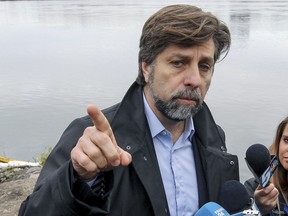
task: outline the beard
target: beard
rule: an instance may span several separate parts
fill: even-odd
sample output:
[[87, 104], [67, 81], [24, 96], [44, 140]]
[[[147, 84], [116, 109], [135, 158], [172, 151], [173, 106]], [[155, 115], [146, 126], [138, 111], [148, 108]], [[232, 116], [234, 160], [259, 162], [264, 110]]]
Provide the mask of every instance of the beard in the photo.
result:
[[[172, 120], [179, 121], [181, 121], [191, 117], [195, 115], [202, 107], [203, 100], [199, 91], [195, 89], [190, 88], [183, 91], [179, 91], [173, 94], [169, 100], [167, 101], [162, 100], [156, 93], [154, 90], [154, 71], [152, 71], [149, 75], [148, 85], [150, 90], [156, 107], [163, 115]], [[194, 105], [187, 105], [178, 103], [177, 101], [179, 98], [183, 98], [193, 100], [197, 103]]]

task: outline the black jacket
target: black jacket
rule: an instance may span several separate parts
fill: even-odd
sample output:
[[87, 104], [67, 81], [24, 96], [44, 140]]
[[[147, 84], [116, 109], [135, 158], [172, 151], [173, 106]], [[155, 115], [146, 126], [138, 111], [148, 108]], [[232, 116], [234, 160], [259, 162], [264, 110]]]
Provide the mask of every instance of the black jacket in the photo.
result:
[[[134, 83], [127, 92], [122, 102], [103, 111], [110, 123], [119, 146], [132, 154], [132, 163], [127, 167], [118, 167], [107, 173], [108, 186], [112, 190], [103, 197], [97, 196], [84, 181], [78, 178], [73, 171], [70, 159], [70, 153], [86, 127], [91, 126], [92, 122], [88, 116], [74, 120], [64, 132], [58, 143], [49, 156], [40, 174], [33, 192], [21, 205], [19, 215], [39, 215], [43, 216], [74, 215], [121, 215], [134, 216], [169, 215], [169, 209], [167, 203], [163, 184], [148, 124], [145, 116], [142, 95], [142, 87]], [[193, 142], [198, 184], [200, 206], [209, 201], [217, 202], [220, 187], [225, 181], [233, 179], [239, 180], [238, 157], [226, 152], [225, 138], [223, 130], [215, 123], [208, 108], [205, 103], [203, 108], [193, 118], [195, 133], [193, 137]]]

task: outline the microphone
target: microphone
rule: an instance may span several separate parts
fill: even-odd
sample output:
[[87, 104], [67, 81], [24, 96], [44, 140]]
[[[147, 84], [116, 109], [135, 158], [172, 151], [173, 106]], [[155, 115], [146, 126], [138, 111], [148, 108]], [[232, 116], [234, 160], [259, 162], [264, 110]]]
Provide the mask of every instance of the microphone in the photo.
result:
[[248, 148], [246, 152], [246, 156], [245, 160], [246, 160], [248, 167], [255, 176], [256, 174], [257, 179], [262, 175], [269, 165], [270, 163], [270, 155], [269, 151], [264, 145], [260, 144], [253, 144]]
[[236, 180], [229, 180], [224, 183], [221, 188], [220, 193], [219, 200], [219, 204], [225, 208], [230, 214], [234, 214], [241, 211], [251, 208], [253, 201], [249, 196], [243, 184]]
[[269, 181], [278, 166], [279, 162], [276, 156], [271, 156], [268, 149], [263, 145], [261, 144], [253, 144], [248, 148], [246, 152], [246, 156], [245, 160], [248, 167], [254, 176], [258, 181], [262, 188], [264, 188], [269, 185]]
[[246, 192], [245, 186], [238, 181], [234, 180], [229, 180], [224, 183], [221, 188], [220, 193], [219, 200], [219, 204], [228, 211], [231, 215], [235, 216], [252, 215], [259, 215], [259, 211], [252, 208], [254, 202], [253, 198], [249, 196], [247, 190]]
[[218, 204], [214, 202], [209, 202], [204, 205], [196, 212], [194, 216], [230, 216], [230, 215], [223, 207]]

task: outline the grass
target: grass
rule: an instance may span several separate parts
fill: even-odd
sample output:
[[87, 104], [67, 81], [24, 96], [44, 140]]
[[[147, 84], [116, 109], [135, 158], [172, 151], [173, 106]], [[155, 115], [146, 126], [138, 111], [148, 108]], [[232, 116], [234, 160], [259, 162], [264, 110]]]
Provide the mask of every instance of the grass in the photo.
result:
[[51, 147], [47, 148], [44, 153], [43, 151], [39, 156], [37, 161], [39, 162], [40, 166], [43, 166], [45, 163], [47, 159], [53, 148]]

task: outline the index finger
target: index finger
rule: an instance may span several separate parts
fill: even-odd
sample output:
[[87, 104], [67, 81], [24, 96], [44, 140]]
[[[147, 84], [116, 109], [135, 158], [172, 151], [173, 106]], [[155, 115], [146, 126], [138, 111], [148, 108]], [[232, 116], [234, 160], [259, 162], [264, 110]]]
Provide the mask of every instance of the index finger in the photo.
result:
[[98, 130], [108, 135], [111, 139], [114, 144], [117, 145], [116, 142], [116, 140], [113, 133], [112, 128], [111, 128], [109, 123], [107, 119], [98, 107], [94, 105], [91, 104], [87, 106], [87, 112], [93, 122], [94, 125], [97, 129]]

